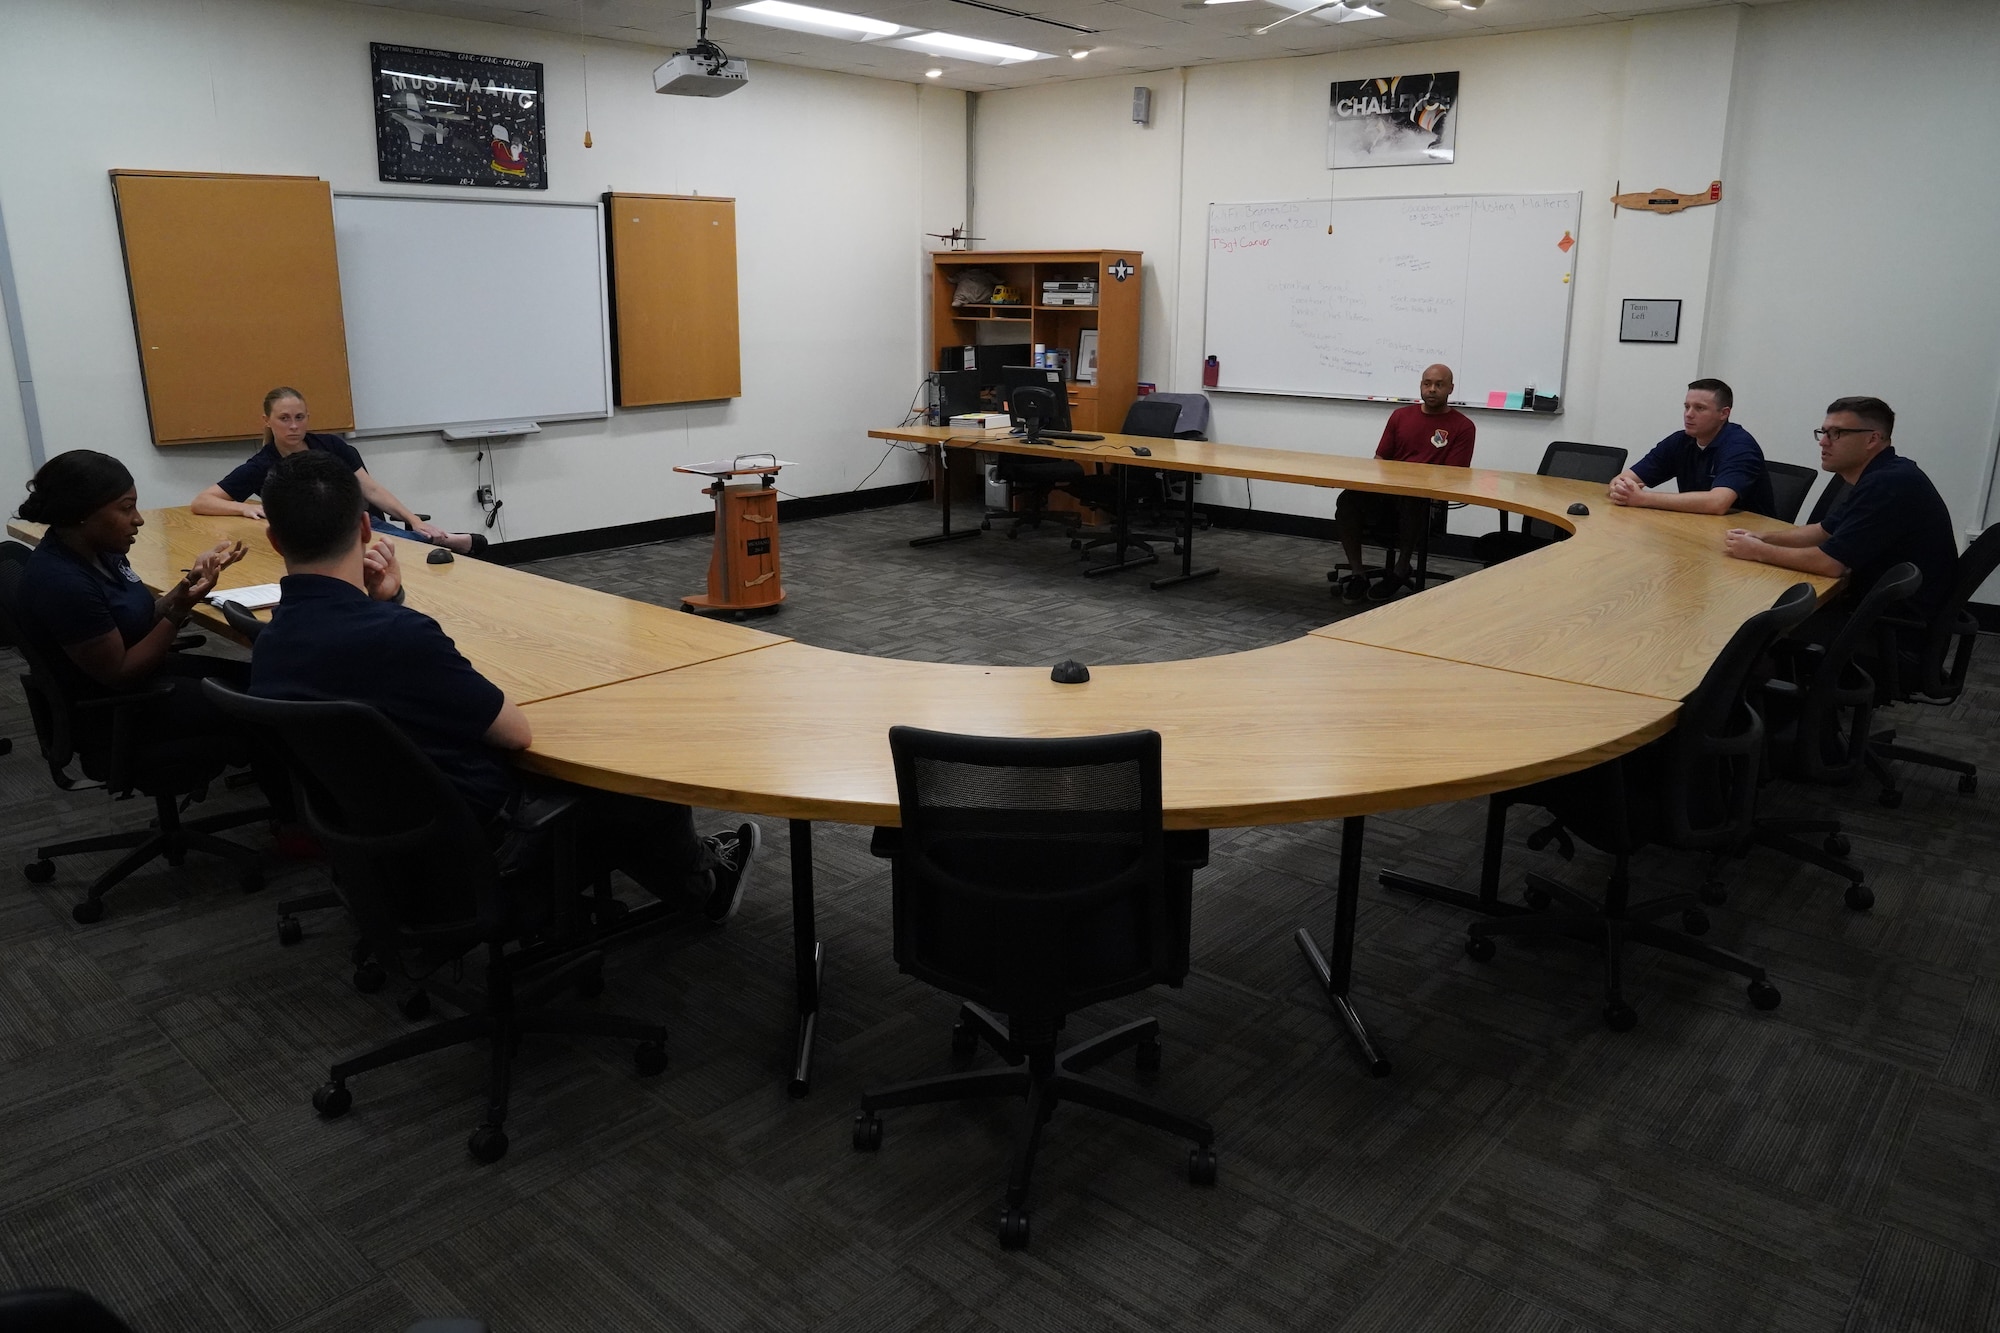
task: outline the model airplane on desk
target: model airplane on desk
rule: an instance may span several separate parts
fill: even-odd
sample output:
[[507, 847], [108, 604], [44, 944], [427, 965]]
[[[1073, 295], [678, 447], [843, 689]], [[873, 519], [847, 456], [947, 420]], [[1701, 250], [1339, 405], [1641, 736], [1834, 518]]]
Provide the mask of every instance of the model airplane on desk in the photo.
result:
[[1619, 207], [1663, 214], [1675, 213], [1689, 208], [1718, 203], [1722, 196], [1722, 182], [1715, 179], [1705, 191], [1683, 194], [1664, 189], [1641, 192], [1615, 194], [1610, 201], [1614, 204], [1614, 215]]
[[986, 239], [965, 234], [963, 227], [955, 226], [947, 233], [927, 233], [932, 238], [946, 242], [947, 248], [953, 250], [967, 249], [969, 243]]

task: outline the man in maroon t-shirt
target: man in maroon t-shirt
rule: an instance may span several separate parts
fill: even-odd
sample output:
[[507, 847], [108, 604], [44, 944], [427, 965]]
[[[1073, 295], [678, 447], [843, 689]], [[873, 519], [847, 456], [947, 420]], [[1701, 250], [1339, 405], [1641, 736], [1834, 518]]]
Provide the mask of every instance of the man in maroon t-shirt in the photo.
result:
[[[1431, 502], [1422, 498], [1349, 490], [1339, 494], [1334, 522], [1352, 574], [1342, 584], [1343, 601], [1388, 600], [1400, 587], [1413, 584], [1413, 554], [1422, 538]], [[1377, 459], [1469, 468], [1477, 432], [1473, 421], [1447, 404], [1455, 382], [1450, 367], [1435, 363], [1424, 370], [1420, 384], [1420, 404], [1401, 407], [1391, 414], [1374, 455]], [[1364, 529], [1395, 533], [1394, 563], [1371, 590], [1363, 573], [1361, 548]]]

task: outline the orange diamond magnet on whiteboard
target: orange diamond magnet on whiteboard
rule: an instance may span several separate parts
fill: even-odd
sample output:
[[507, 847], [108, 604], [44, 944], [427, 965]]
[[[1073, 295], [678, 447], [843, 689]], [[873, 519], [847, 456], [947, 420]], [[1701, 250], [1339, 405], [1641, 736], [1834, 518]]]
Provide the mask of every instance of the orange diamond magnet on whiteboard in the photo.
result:
[[1569, 231], [1565, 231], [1564, 235], [1557, 244], [1557, 248], [1566, 254], [1575, 244], [1573, 237]]

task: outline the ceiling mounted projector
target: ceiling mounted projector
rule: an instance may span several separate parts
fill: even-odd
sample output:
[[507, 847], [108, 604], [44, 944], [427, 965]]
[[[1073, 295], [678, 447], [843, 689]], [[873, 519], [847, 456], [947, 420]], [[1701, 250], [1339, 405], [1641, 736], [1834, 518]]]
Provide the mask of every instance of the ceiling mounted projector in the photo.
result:
[[667, 61], [656, 68], [653, 77], [656, 93], [681, 96], [720, 97], [747, 84], [747, 61], [730, 57], [705, 35], [710, 0], [702, 0], [699, 11], [697, 42], [688, 49], [677, 52]]

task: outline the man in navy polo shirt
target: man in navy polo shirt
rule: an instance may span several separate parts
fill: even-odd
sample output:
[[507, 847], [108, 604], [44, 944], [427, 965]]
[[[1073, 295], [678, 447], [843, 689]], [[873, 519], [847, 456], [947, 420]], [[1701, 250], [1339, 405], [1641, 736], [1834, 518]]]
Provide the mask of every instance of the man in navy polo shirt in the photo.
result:
[[1884, 571], [1906, 561], [1915, 565], [1922, 577], [1921, 589], [1910, 600], [1910, 610], [1928, 621], [1951, 593], [1959, 559], [1949, 510], [1927, 475], [1912, 461], [1898, 454], [1892, 444], [1895, 413], [1884, 401], [1871, 397], [1843, 397], [1829, 404], [1822, 427], [1813, 432], [1820, 443], [1821, 469], [1837, 474], [1853, 488], [1843, 504], [1818, 523], [1762, 533], [1733, 529], [1724, 538], [1728, 555], [1806, 573], [1838, 578], [1851, 575], [1850, 606]]
[[[1643, 458], [1610, 482], [1608, 495], [1615, 504], [1696, 513], [1721, 514], [1736, 508], [1771, 517], [1775, 503], [1761, 448], [1748, 431], [1728, 420], [1734, 404], [1731, 388], [1720, 379], [1704, 378], [1689, 383], [1683, 406], [1683, 429], [1663, 439]], [[1650, 490], [1671, 478], [1677, 481], [1678, 493]]]
[[[402, 585], [393, 539], [374, 540], [358, 480], [342, 460], [325, 451], [302, 451], [276, 463], [262, 491], [271, 544], [287, 562], [279, 608], [253, 646], [250, 693], [275, 699], [341, 699], [370, 704], [390, 720], [430, 757], [482, 821], [494, 822], [522, 797], [521, 782], [504, 754], [527, 748], [533, 736], [527, 715], [467, 661], [435, 620], [394, 600]], [[692, 896], [712, 921], [725, 921], [738, 907], [761, 835], [753, 822], [725, 835], [698, 838], [687, 806], [594, 791], [586, 793], [584, 849], [590, 861], [622, 870], [657, 895]]]

